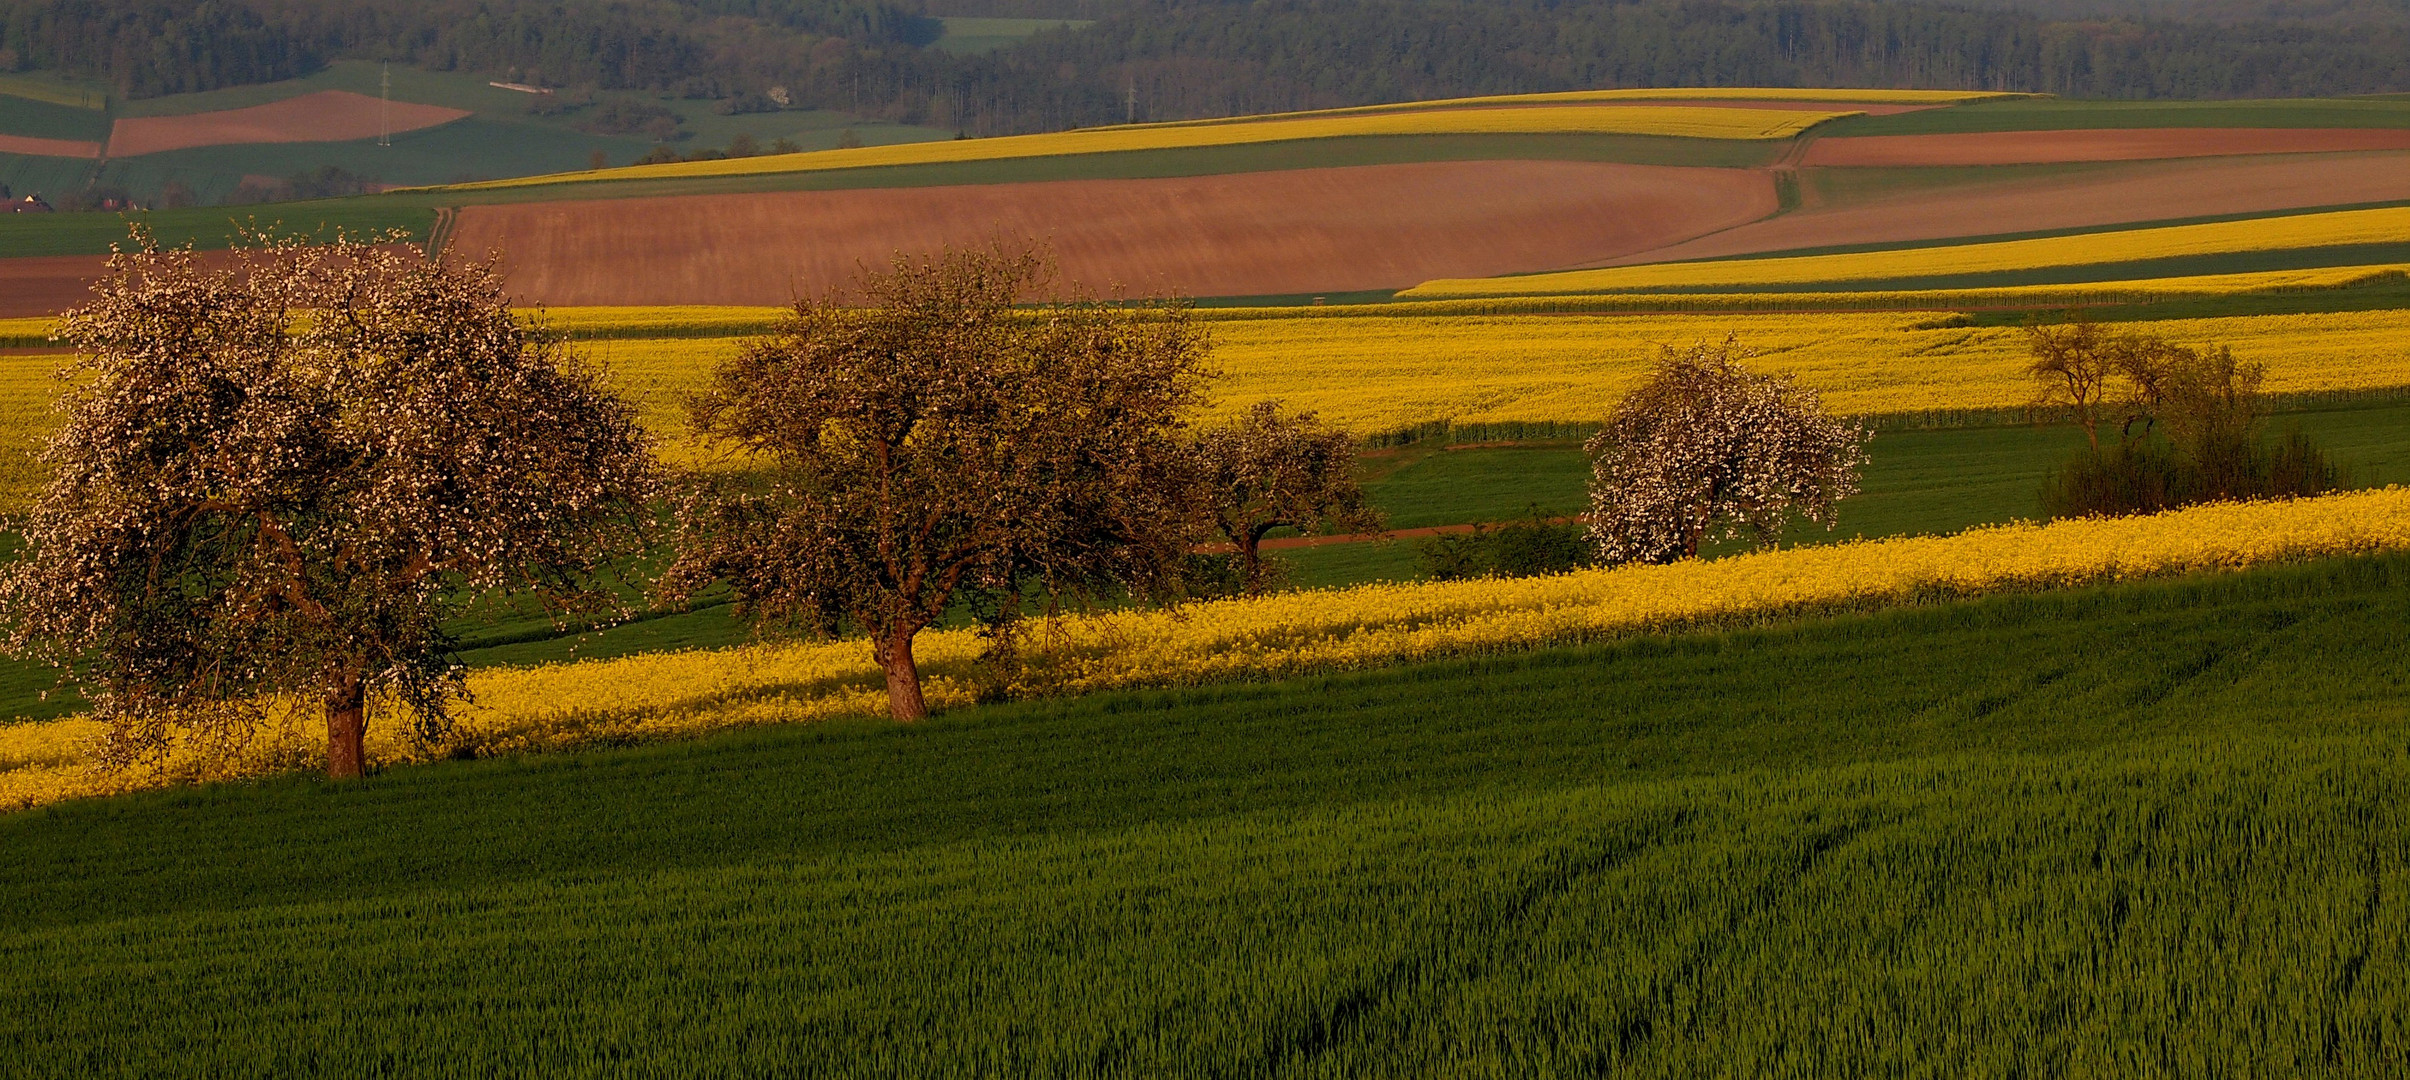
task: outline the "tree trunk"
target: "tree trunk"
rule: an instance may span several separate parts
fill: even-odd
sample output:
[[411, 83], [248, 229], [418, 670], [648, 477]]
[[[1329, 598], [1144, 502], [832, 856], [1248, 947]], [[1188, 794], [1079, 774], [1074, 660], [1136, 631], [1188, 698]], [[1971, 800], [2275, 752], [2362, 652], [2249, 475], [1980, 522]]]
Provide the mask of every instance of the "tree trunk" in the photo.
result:
[[1244, 594], [1251, 596], [1257, 595], [1260, 589], [1261, 569], [1260, 553], [1261, 533], [1253, 529], [1240, 531], [1238, 546], [1242, 560]]
[[364, 776], [364, 739], [365, 725], [364, 690], [361, 679], [355, 675], [347, 677], [338, 687], [327, 694], [325, 701], [328, 735], [327, 776], [332, 779], [355, 779]]
[[884, 672], [889, 696], [891, 716], [899, 722], [915, 722], [926, 718], [928, 714], [912, 649], [917, 628], [901, 628], [890, 632], [879, 641], [874, 653]]

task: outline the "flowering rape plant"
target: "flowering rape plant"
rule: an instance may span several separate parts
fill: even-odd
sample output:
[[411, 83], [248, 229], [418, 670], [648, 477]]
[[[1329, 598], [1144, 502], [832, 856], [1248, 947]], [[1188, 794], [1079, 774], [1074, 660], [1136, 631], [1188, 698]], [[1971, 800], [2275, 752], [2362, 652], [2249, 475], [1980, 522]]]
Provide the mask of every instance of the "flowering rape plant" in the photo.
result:
[[58, 334], [84, 355], [68, 372], [62, 424], [42, 454], [51, 475], [32, 512], [22, 555], [0, 575], [0, 643], [75, 670], [107, 730], [100, 757], [119, 764], [168, 754], [180, 739], [210, 754], [234, 753], [256, 728], [263, 699], [293, 695], [323, 706], [329, 775], [359, 776], [369, 701], [390, 701], [423, 739], [440, 738], [460, 684], [444, 622], [477, 590], [527, 589], [563, 608], [593, 609], [611, 602], [591, 581], [596, 569], [637, 541], [637, 511], [654, 490], [650, 459], [633, 415], [591, 370], [511, 316], [492, 265], [449, 265], [401, 247], [341, 240], [323, 248], [253, 235], [228, 269], [206, 270], [190, 250], [162, 250], [137, 229], [134, 246], [113, 256], [93, 302], [61, 319]]
[[1737, 362], [1747, 354], [1730, 337], [1720, 344], [1663, 350], [1654, 378], [1627, 397], [1587, 448], [1593, 462], [1590, 532], [1605, 563], [1662, 562], [1696, 555], [1703, 540], [1720, 530], [1725, 539], [1748, 532], [1760, 547], [1772, 546], [1793, 512], [1830, 528], [1835, 523], [1834, 503], [1857, 492], [1857, 472], [1864, 462], [1865, 431], [1826, 415], [1814, 393], [1794, 385], [1785, 377], [1752, 375]]
[[[2371, 552], [2410, 550], [2410, 488], [2399, 487], [2296, 500], [2208, 504], [2156, 515], [2011, 524], [1942, 537], [1900, 537], [1527, 578], [1384, 584], [1217, 600], [1169, 610], [1129, 610], [1066, 618], [1029, 642], [1018, 668], [1022, 693], [1079, 693], [1123, 687], [1186, 685], [1488, 653], [1842, 609], [1855, 609]], [[861, 639], [668, 652], [471, 673], [466, 680], [475, 695], [441, 743], [421, 743], [384, 729], [370, 746], [383, 761], [529, 752], [687, 736], [731, 727], [874, 715], [887, 707], [880, 669]], [[0, 725], [0, 809], [211, 776], [245, 775], [295, 767], [307, 746], [306, 716], [280, 700], [263, 709], [259, 733], [239, 759], [209, 765], [174, 759], [142, 772], [97, 772], [85, 767], [85, 748], [101, 726], [84, 719]], [[966, 629], [926, 631], [921, 646], [932, 702], [965, 705], [977, 695], [981, 639]]]

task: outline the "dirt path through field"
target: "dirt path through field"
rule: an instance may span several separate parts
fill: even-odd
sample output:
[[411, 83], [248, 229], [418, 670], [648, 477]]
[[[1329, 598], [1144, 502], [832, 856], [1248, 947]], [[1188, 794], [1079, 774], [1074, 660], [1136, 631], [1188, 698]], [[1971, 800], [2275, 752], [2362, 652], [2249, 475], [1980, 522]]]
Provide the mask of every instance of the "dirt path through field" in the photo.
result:
[[2195, 157], [2410, 149], [2410, 129], [2162, 128], [1993, 132], [1820, 138], [1809, 149], [1802, 163], [1809, 166], [1961, 166], [2140, 160]]
[[555, 305], [776, 304], [850, 283], [860, 263], [884, 263], [892, 254], [1026, 236], [1048, 240], [1066, 282], [1208, 296], [1333, 292], [1401, 287], [1437, 276], [1479, 276], [1533, 270], [1650, 249], [1766, 216], [1777, 207], [1770, 177], [1754, 171], [1548, 161], [1490, 161], [1404, 164], [1165, 179], [718, 195], [466, 207], [452, 230], [453, 249], [468, 255], [504, 250], [511, 289], [524, 301]]
[[2410, 199], [2410, 152], [2152, 163], [2070, 176], [1980, 184], [1901, 195], [1864, 204], [1803, 211], [1752, 223], [1677, 244], [1595, 263], [1607, 266], [1761, 253], [1842, 245], [1927, 240]]
[[125, 119], [115, 122], [106, 151], [109, 157], [127, 157], [195, 147], [236, 144], [339, 141], [375, 138], [389, 121], [392, 133], [425, 129], [471, 115], [463, 110], [398, 101], [386, 103], [375, 97], [344, 91], [322, 91], [259, 106], [187, 115]]

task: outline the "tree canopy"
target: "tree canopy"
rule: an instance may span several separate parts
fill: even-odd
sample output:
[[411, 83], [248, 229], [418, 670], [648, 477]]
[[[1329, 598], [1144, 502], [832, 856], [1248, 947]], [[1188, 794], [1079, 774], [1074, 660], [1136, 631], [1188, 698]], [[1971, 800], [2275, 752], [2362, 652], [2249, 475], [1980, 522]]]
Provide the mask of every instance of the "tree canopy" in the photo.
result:
[[667, 596], [684, 599], [723, 579], [732, 586], [741, 611], [762, 626], [865, 633], [884, 669], [894, 718], [915, 721], [928, 713], [912, 641], [960, 604], [1008, 627], [1030, 587], [1054, 599], [1167, 587], [1187, 552], [1192, 515], [1182, 417], [1196, 394], [1206, 343], [1182, 306], [1069, 300], [1014, 307], [1046, 282], [1040, 257], [997, 250], [950, 252], [863, 276], [859, 307], [824, 299], [799, 302], [779, 327], [721, 366], [692, 405], [695, 429], [760, 458], [770, 478], [758, 491], [706, 488], [686, 499], [680, 514], [680, 549], [662, 584]]
[[42, 455], [53, 475], [32, 511], [21, 555], [0, 574], [0, 618], [9, 648], [74, 666], [110, 730], [108, 756], [120, 762], [164, 752], [180, 735], [206, 751], [240, 742], [268, 698], [284, 694], [324, 705], [332, 776], [360, 775], [368, 705], [385, 701], [429, 736], [441, 730], [459, 682], [446, 623], [480, 589], [530, 590], [562, 610], [607, 605], [593, 578], [603, 562], [635, 545], [638, 508], [655, 490], [649, 455], [630, 408], [604, 389], [595, 371], [512, 317], [492, 266], [438, 262], [398, 246], [261, 242], [214, 270], [189, 251], [159, 250], [140, 237], [136, 248], [113, 257], [95, 300], [61, 319], [59, 334], [82, 353], [64, 402], [67, 418]]
[[1662, 351], [1651, 379], [1624, 399], [1587, 448], [1593, 462], [1590, 529], [1604, 563], [1663, 562], [1697, 555], [1704, 540], [1747, 536], [1760, 547], [1772, 546], [1795, 514], [1831, 528], [1836, 502], [1856, 493], [1867, 433], [1824, 412], [1816, 395], [1783, 377], [1752, 374], [1739, 363], [1751, 354], [1730, 340]]
[[1242, 586], [1249, 595], [1260, 591], [1266, 579], [1261, 544], [1268, 533], [1283, 526], [1309, 532], [1378, 530], [1384, 518], [1369, 504], [1355, 477], [1354, 436], [1322, 423], [1312, 412], [1285, 414], [1276, 402], [1259, 402], [1230, 424], [1206, 429], [1197, 438], [1199, 477], [1204, 486], [1200, 500], [1218, 535], [1236, 548]]

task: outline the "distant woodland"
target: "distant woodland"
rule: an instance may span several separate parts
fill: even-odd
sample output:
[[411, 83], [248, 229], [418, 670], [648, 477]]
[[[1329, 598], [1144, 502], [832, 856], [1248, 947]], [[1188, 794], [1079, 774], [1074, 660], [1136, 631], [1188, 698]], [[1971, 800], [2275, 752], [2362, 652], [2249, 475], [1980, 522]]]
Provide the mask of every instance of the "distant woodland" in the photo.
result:
[[[56, 70], [103, 78], [131, 98], [293, 78], [338, 58], [381, 59], [561, 86], [727, 99], [785, 86], [791, 102], [988, 135], [1145, 119], [1175, 119], [1480, 93], [1628, 86], [1799, 85], [2005, 89], [2112, 98], [2285, 96], [2410, 91], [2410, 18], [2404, 0], [2212, 0], [2198, 6], [2159, 0], [1967, 0], [1951, 5], [1890, 0], [830, 0], [6, 0], [0, 27], [0, 70]], [[1094, 19], [1082, 29], [1047, 30], [992, 54], [956, 55], [935, 47], [938, 14]]]

